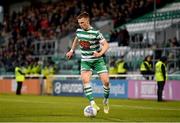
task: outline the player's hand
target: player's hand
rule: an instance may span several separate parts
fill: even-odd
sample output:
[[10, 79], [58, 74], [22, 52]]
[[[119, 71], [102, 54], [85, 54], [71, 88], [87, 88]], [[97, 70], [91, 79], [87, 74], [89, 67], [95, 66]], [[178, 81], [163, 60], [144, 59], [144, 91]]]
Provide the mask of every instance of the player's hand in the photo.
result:
[[73, 55], [73, 53], [74, 52], [70, 51], [66, 53], [66, 57], [69, 59], [71, 59]]
[[93, 56], [96, 57], [101, 57], [102, 55], [103, 54], [96, 52], [98, 51], [94, 51], [94, 52]]

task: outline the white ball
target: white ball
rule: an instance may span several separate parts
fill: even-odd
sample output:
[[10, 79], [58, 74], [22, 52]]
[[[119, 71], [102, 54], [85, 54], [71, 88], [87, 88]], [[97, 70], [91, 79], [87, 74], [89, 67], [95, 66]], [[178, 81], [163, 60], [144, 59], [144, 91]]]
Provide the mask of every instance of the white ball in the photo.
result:
[[85, 107], [84, 110], [84, 116], [87, 117], [95, 117], [97, 114], [97, 110], [90, 105], [89, 105]]

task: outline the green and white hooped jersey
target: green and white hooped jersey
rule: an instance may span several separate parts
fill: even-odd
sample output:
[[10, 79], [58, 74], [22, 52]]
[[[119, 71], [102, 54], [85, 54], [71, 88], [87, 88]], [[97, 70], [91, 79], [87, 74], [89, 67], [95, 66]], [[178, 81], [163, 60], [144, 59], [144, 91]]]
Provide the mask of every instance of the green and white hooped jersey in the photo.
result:
[[[105, 41], [105, 39], [101, 33], [97, 30], [95, 30], [92, 26], [90, 29], [86, 31], [87, 30], [80, 29], [80, 28], [76, 30], [76, 36], [79, 42], [80, 48], [81, 53], [82, 61], [90, 61], [98, 59], [100, 59], [95, 57], [94, 58], [93, 53], [94, 51], [98, 51], [97, 52], [101, 50], [101, 46], [100, 43], [104, 41]], [[100, 58], [102, 58], [101, 56]]]

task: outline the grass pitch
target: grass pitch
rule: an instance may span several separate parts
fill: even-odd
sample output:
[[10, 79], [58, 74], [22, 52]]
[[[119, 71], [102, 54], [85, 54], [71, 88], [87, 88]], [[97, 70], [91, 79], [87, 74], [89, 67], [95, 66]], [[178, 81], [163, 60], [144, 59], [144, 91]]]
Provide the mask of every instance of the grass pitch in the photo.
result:
[[132, 122], [130, 121], [136, 122], [140, 121], [149, 122], [155, 121], [168, 122], [180, 122], [180, 101], [157, 102], [154, 100], [139, 100], [117, 99], [110, 99], [110, 114], [104, 114], [103, 111], [102, 99], [100, 98], [95, 99], [97, 103], [101, 108], [100, 112], [99, 112], [95, 118], [90, 118], [84, 117], [83, 113], [83, 109], [88, 105], [88, 100], [84, 97], [72, 97], [50, 96], [42, 96], [24, 95], [18, 96], [14, 95], [0, 94], [0, 122]]

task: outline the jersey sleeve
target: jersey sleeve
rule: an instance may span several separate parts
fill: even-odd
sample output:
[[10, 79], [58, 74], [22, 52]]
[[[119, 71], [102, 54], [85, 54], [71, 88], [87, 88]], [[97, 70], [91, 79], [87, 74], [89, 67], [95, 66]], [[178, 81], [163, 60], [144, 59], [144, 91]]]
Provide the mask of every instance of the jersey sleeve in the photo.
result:
[[75, 37], [77, 37], [77, 35], [78, 29], [76, 29]]
[[103, 34], [98, 31], [97, 36], [97, 38], [101, 44], [104, 40], [105, 42], [105, 39], [103, 35], [101, 35]]

